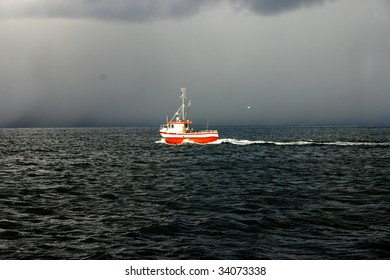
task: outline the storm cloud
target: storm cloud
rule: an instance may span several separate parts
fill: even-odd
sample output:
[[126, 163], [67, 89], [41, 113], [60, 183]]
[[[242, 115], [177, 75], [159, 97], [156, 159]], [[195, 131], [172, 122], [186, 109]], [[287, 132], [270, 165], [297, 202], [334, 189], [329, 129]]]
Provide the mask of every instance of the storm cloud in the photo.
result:
[[247, 10], [264, 15], [271, 15], [324, 3], [332, 0], [224, 0], [193, 0], [189, 1], [183, 0], [167, 0], [163, 1], [149, 0], [110, 0], [40, 0], [27, 2], [22, 0], [15, 0], [11, 1], [6, 1], [1, 3], [0, 15], [4, 17], [35, 17], [62, 18], [91, 18], [109, 20], [119, 20], [140, 21], [167, 18], [180, 18], [197, 14], [203, 10], [213, 8], [221, 4], [227, 4], [236, 9], [243, 10]]
[[263, 1], [245, 0], [185, 1], [175, 0], [159, 1], [145, 0], [141, 1], [57, 0], [44, 1], [0, 0], [0, 127], [37, 126], [118, 126], [147, 125], [157, 126], [178, 109], [180, 87], [185, 87], [192, 102], [190, 117], [195, 124], [204, 125], [210, 120], [210, 125], [307, 124], [390, 124], [390, 80], [387, 75], [390, 71], [390, 9], [388, 0], [329, 0]]
[[306, 8], [316, 5], [331, 1], [337, 1], [335, 0], [279, 0], [275, 1], [271, 0], [233, 0], [233, 2], [240, 7], [244, 8], [262, 15], [272, 15], [297, 9]]

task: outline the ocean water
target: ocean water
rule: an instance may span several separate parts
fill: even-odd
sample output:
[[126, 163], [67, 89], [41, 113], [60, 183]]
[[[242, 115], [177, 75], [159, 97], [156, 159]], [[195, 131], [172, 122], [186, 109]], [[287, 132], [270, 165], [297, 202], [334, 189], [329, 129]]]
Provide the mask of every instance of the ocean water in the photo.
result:
[[202, 145], [190, 143], [170, 145], [161, 142], [157, 128], [57, 128], [35, 129], [0, 129], [0, 259], [390, 259], [390, 127], [299, 127], [265, 126], [261, 127], [217, 127], [221, 139], [212, 144]]

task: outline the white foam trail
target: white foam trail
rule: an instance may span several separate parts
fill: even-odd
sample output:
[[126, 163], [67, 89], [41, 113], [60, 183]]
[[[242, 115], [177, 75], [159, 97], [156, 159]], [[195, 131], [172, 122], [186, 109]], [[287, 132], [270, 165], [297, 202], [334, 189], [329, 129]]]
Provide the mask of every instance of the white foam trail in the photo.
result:
[[382, 143], [374, 142], [350, 142], [346, 141], [324, 142], [310, 140], [290, 141], [287, 142], [279, 141], [249, 140], [227, 138], [223, 139], [220, 139], [209, 144], [215, 144], [228, 143], [236, 145], [243, 145], [262, 144], [266, 144], [282, 146], [305, 145], [323, 145], [344, 146], [390, 146], [390, 142], [380, 142]]
[[[390, 146], [390, 142], [351, 142], [347, 141], [323, 142], [310, 140], [290, 141], [286, 142], [280, 141], [273, 141], [255, 140], [251, 140], [228, 138], [223, 138], [213, 142], [207, 143], [198, 143], [185, 139], [182, 144], [187, 144], [210, 145], [216, 145], [224, 143], [227, 143], [235, 145], [244, 145], [263, 144], [282, 146], [289, 146], [316, 145], [320, 145], [343, 146]], [[161, 143], [166, 144], [165, 139], [160, 139], [154, 143]]]
[[226, 139], [220, 139], [215, 142], [212, 143], [216, 144], [227, 143], [238, 145], [243, 145], [260, 144], [264, 144], [283, 145], [309, 145], [314, 143], [316, 142], [310, 141], [300, 141], [286, 142], [274, 141], [254, 140], [243, 140], [228, 138], [224, 138]]
[[219, 139], [216, 141], [209, 143], [212, 144], [217, 144], [228, 143], [238, 145], [243, 145], [260, 144], [266, 144], [267, 142], [262, 140], [254, 141], [247, 140], [243, 140], [228, 138], [224, 138], [226, 139]]
[[301, 141], [285, 142], [276, 142], [270, 141], [269, 144], [282, 145], [311, 145], [316, 143], [312, 141]]
[[390, 143], [388, 142], [383, 142], [379, 143], [375, 142], [344, 142], [339, 141], [335, 142], [331, 142], [321, 143], [321, 144], [325, 145], [329, 145], [346, 146], [390, 146]]
[[156, 143], [163, 144], [167, 144], [166, 141], [162, 138], [154, 142]]

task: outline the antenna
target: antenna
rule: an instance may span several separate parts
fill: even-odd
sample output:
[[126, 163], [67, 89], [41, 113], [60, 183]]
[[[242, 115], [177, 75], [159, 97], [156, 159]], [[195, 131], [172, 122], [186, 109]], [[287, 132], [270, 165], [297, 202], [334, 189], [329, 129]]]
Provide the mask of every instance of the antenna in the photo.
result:
[[183, 119], [184, 121], [186, 117], [185, 110], [185, 104], [186, 92], [186, 88], [181, 88], [181, 104], [182, 102], [181, 109], [182, 107], [181, 112], [182, 121]]

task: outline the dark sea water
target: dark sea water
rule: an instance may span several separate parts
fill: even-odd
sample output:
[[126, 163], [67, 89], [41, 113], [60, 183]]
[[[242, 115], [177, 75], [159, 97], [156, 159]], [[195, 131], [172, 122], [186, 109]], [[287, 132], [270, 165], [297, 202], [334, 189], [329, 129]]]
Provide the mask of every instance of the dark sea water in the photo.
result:
[[195, 144], [169, 145], [161, 142], [157, 128], [76, 128], [34, 129], [0, 129], [0, 259], [390, 259], [390, 127], [218, 127], [221, 140], [214, 144], [202, 145]]

